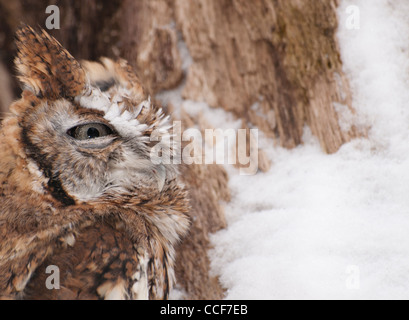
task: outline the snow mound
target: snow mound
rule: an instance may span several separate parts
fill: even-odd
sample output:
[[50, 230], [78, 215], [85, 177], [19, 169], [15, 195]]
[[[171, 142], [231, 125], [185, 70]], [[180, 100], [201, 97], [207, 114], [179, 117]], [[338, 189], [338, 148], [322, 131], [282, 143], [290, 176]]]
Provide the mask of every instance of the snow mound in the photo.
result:
[[[272, 142], [264, 141], [265, 149], [273, 163], [270, 173], [248, 177], [240, 176], [233, 170], [229, 170], [231, 178], [230, 185], [233, 191], [233, 200], [227, 207], [228, 228], [212, 236], [214, 248], [211, 253], [213, 271], [220, 276], [222, 283], [228, 290], [226, 299], [406, 299], [409, 295], [409, 79], [409, 3], [383, 0], [367, 1], [343, 0], [338, 10], [340, 23], [338, 34], [345, 71], [351, 82], [359, 124], [369, 128], [368, 139], [357, 139], [345, 145], [335, 155], [325, 155], [307, 127], [304, 136], [304, 145], [292, 150], [273, 147]], [[359, 9], [361, 27], [357, 30], [348, 28], [346, 22], [353, 4]]]

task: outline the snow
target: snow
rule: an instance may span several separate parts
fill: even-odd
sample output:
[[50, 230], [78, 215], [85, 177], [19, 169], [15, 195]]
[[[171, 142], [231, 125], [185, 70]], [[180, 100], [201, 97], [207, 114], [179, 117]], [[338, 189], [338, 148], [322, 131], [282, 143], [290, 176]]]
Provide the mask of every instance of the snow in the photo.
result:
[[[381, 0], [342, 0], [339, 9], [339, 28], [338, 35], [345, 72], [349, 78], [354, 97], [355, 116], [348, 114], [341, 118], [358, 126], [368, 128], [368, 137], [356, 139], [344, 145], [336, 154], [325, 155], [307, 126], [304, 130], [303, 145], [291, 150], [278, 147], [260, 133], [259, 143], [272, 161], [272, 167], [268, 173], [242, 177], [237, 169], [227, 166], [233, 198], [226, 208], [227, 228], [211, 236], [214, 248], [209, 252], [213, 273], [219, 276], [223, 286], [227, 288], [226, 299], [407, 299], [409, 292], [409, 22], [409, 2]], [[201, 110], [208, 120], [217, 119], [214, 125], [237, 127], [231, 116], [220, 109], [211, 109], [203, 103], [181, 100], [180, 88], [167, 96], [165, 100], [174, 100], [193, 110]], [[351, 5], [360, 10], [360, 29], [349, 29], [347, 22], [351, 12]], [[342, 106], [335, 106], [338, 112], [344, 112]]]

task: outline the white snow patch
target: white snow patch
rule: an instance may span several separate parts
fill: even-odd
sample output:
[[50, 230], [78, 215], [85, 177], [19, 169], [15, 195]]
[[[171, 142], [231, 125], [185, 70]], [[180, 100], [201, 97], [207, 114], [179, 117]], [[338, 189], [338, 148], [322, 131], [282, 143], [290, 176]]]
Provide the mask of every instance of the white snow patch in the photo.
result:
[[[215, 248], [211, 253], [213, 269], [228, 290], [226, 299], [406, 299], [409, 293], [409, 196], [409, 106], [408, 66], [409, 26], [409, 3], [400, 2], [393, 4], [387, 0], [363, 1], [343, 1], [339, 9], [340, 21], [339, 36], [344, 64], [354, 95], [354, 107], [357, 111], [360, 125], [370, 127], [369, 139], [357, 139], [345, 145], [334, 155], [323, 155], [315, 138], [305, 129], [304, 145], [292, 150], [270, 147], [266, 149], [273, 162], [271, 172], [251, 177], [232, 175], [230, 185], [234, 192], [234, 199], [227, 207], [228, 228], [211, 237]], [[345, 27], [346, 9], [349, 5], [358, 5], [361, 15], [361, 29], [349, 30]], [[343, 118], [345, 130], [353, 117], [347, 114]]]

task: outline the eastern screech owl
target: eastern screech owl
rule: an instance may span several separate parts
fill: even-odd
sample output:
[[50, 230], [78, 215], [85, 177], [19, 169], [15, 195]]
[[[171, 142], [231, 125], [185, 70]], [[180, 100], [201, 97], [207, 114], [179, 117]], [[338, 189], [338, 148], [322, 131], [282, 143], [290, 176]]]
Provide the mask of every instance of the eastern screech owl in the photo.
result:
[[[27, 26], [17, 32], [18, 55], [15, 62], [23, 88], [22, 98], [10, 106], [11, 114], [3, 120], [0, 135], [0, 297], [4, 299], [166, 299], [175, 280], [174, 269], [174, 246], [189, 229], [187, 196], [174, 165], [153, 163], [150, 152], [154, 144], [170, 141], [161, 137], [169, 134], [169, 122], [161, 110], [151, 104], [138, 79], [126, 61], [103, 58], [100, 62], [78, 62], [53, 38], [44, 31], [38, 32]], [[60, 290], [49, 290], [46, 286], [46, 268], [51, 265], [58, 266], [60, 273]]]

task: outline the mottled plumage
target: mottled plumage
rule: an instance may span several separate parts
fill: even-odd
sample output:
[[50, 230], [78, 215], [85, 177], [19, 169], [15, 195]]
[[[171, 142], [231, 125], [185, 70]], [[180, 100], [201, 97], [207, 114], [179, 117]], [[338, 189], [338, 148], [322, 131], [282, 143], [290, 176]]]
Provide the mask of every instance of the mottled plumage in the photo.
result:
[[[151, 104], [138, 79], [125, 60], [113, 61], [104, 57], [100, 62], [78, 62], [53, 38], [43, 31], [38, 33], [28, 26], [17, 32], [18, 55], [16, 65], [24, 90], [21, 98], [10, 107], [11, 114], [2, 123], [0, 134], [0, 298], [8, 299], [166, 299], [174, 282], [174, 246], [187, 232], [189, 225], [187, 196], [175, 166], [152, 161], [151, 150], [158, 142], [167, 150], [168, 139], [161, 139], [169, 134], [170, 126], [162, 111]], [[59, 267], [61, 289], [47, 290], [45, 283], [48, 276], [45, 269], [51, 264]]]

